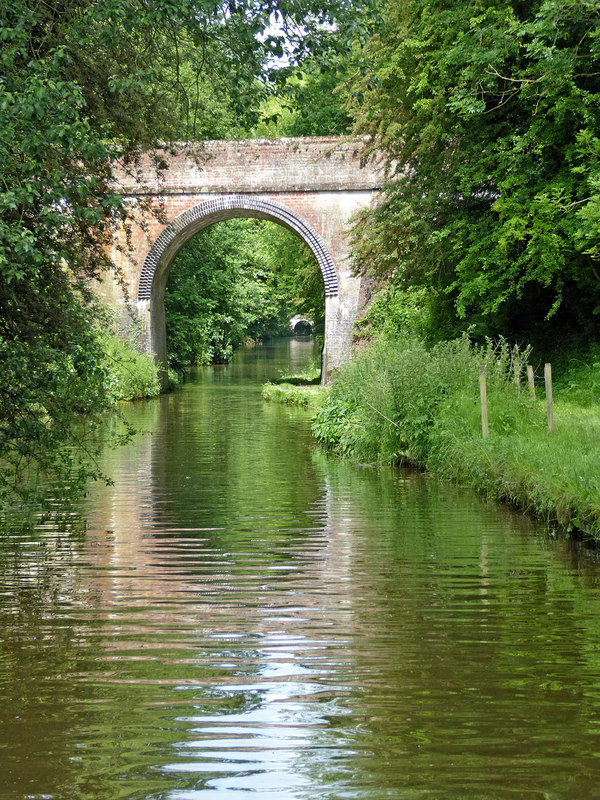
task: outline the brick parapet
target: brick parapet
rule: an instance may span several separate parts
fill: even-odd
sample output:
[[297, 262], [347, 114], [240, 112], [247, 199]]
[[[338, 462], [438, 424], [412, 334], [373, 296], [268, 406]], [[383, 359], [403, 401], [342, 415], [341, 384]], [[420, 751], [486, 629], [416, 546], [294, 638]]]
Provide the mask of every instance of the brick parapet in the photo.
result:
[[142, 155], [137, 163], [129, 169], [117, 168], [115, 174], [118, 188], [126, 195], [164, 195], [295, 192], [376, 190], [382, 188], [384, 175], [383, 161], [372, 155], [363, 163], [361, 156], [364, 142], [332, 137], [306, 137], [299, 138], [210, 141], [184, 144]]

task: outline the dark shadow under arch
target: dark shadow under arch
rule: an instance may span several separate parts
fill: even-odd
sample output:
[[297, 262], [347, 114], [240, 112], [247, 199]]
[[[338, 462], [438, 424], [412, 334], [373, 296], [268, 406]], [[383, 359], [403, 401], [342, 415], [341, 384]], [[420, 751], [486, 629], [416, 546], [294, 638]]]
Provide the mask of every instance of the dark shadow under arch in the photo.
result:
[[332, 259], [322, 238], [312, 227], [290, 208], [267, 199], [242, 195], [227, 195], [201, 202], [178, 216], [160, 233], [147, 254], [141, 272], [138, 291], [138, 300], [151, 300], [156, 273], [168, 267], [181, 247], [200, 230], [217, 222], [237, 217], [251, 217], [265, 219], [278, 223], [297, 234], [309, 246], [317, 261], [323, 277], [326, 297], [337, 297], [339, 293], [338, 278]]

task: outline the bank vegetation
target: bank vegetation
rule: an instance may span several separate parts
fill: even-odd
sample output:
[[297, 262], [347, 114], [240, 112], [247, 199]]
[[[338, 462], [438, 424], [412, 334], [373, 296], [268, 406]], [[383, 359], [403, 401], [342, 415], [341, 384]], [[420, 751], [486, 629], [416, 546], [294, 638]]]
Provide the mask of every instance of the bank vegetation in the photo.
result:
[[[524, 386], [519, 392], [514, 382], [515, 351], [504, 342], [475, 345], [466, 336], [428, 348], [422, 339], [409, 335], [379, 341], [357, 355], [352, 364], [339, 373], [324, 403], [316, 411], [312, 429], [317, 439], [332, 450], [355, 461], [391, 465], [411, 464], [534, 514], [566, 531], [600, 541], [600, 407], [564, 401], [575, 389], [572, 381], [556, 391], [554, 435], [549, 434], [543, 388], [537, 388], [541, 398], [533, 401]], [[489, 418], [489, 437], [482, 436], [479, 366], [486, 368]], [[584, 396], [591, 386], [580, 383], [576, 390]], [[600, 377], [600, 365], [595, 365], [594, 380]]]
[[[412, 463], [533, 512], [565, 529], [600, 540], [600, 329], [600, 9], [596, 0], [499, 0], [493, 3], [416, 0], [390, 0], [382, 11], [381, 26], [362, 48], [360, 63], [349, 80], [347, 105], [355, 133], [368, 137], [367, 153], [376, 150], [387, 158], [389, 179], [380, 203], [360, 214], [353, 230], [354, 269], [376, 283], [377, 297], [357, 336], [364, 350], [338, 375], [324, 405], [317, 411], [313, 431], [326, 446], [357, 460], [389, 464]], [[539, 379], [545, 362], [552, 362], [557, 379], [554, 435], [549, 434], [543, 402], [515, 389], [513, 368], [525, 351]], [[489, 437], [481, 436], [479, 366], [484, 365], [488, 383]]]

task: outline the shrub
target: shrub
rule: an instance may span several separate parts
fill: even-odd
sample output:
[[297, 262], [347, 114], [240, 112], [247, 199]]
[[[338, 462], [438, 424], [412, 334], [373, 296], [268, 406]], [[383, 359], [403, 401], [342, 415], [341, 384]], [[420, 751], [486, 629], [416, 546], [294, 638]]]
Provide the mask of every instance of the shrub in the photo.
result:
[[355, 358], [353, 363], [340, 372], [327, 401], [316, 417], [313, 428], [316, 437], [327, 445], [361, 460], [395, 463], [407, 461], [424, 464], [430, 451], [433, 426], [439, 404], [451, 395], [465, 391], [477, 397], [479, 363], [486, 363], [490, 392], [506, 383], [516, 355], [504, 342], [490, 343], [483, 349], [473, 346], [467, 336], [429, 349], [421, 339], [407, 336], [390, 340], [380, 340]]
[[128, 342], [123, 341], [113, 334], [103, 333], [100, 337], [105, 356], [106, 379], [105, 384], [107, 405], [123, 400], [131, 400], [157, 396], [161, 390], [157, 368], [152, 357], [138, 353], [133, 348]]

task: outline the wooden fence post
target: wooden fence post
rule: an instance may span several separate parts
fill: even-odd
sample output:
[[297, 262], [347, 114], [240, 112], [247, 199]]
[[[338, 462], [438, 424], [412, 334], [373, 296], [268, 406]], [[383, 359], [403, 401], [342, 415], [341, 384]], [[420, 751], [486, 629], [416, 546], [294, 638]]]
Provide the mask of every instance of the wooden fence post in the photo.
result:
[[527, 376], [530, 394], [533, 402], [535, 402], [536, 398], [534, 376], [533, 368], [531, 365], [527, 365]]
[[547, 413], [549, 433], [552, 435], [554, 431], [553, 404], [552, 391], [552, 379], [551, 364], [546, 362], [544, 369], [544, 374], [546, 397]]
[[479, 377], [480, 391], [481, 409], [482, 431], [483, 438], [486, 438], [489, 434], [487, 400], [487, 393], [485, 369], [485, 365], [479, 365]]

